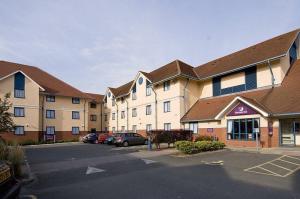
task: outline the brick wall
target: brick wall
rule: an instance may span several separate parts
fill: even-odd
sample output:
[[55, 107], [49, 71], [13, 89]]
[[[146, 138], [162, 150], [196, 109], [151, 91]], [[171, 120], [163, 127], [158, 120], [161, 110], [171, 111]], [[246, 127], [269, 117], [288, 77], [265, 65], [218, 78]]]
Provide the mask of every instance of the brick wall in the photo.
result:
[[[227, 135], [227, 129], [225, 128], [215, 128], [214, 127], [213, 132], [207, 132], [207, 128], [200, 128], [198, 132], [199, 132], [199, 135], [215, 136], [219, 139], [218, 140], [224, 143], [228, 146], [237, 147], [256, 147], [256, 141], [251, 141], [233, 140], [227, 140], [226, 133]], [[279, 145], [279, 132], [278, 128], [273, 128], [273, 135], [269, 136], [267, 127], [261, 127], [260, 129], [261, 135], [261, 139], [259, 145], [261, 147], [265, 148], [278, 147]]]
[[39, 138], [40, 131], [25, 131], [24, 135], [15, 135], [14, 132], [5, 132], [0, 134], [0, 137], [4, 139], [5, 141], [10, 142], [15, 142], [20, 143], [28, 141], [31, 141], [38, 142]]

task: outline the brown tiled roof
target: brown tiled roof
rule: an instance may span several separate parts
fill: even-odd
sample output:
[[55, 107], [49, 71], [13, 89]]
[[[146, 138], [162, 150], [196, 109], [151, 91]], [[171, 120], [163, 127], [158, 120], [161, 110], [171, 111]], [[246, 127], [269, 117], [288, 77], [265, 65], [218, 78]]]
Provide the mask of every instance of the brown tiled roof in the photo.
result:
[[282, 114], [291, 114], [300, 113], [300, 86], [299, 82], [300, 72], [300, 60], [297, 60], [293, 65], [288, 73], [284, 79], [283, 83], [278, 87], [235, 94], [224, 96], [203, 99], [199, 99], [183, 117], [182, 117], [181, 121], [191, 121], [212, 120], [216, 117], [218, 113], [228, 105], [235, 97], [240, 96], [244, 98], [256, 106], [258, 106], [274, 116]]
[[102, 102], [104, 98], [104, 95], [92, 93], [85, 93], [90, 96], [90, 98], [96, 101], [97, 102]]
[[24, 73], [43, 88], [45, 89], [44, 93], [47, 93], [55, 95], [73, 97], [87, 98], [91, 97], [87, 95], [79, 90], [60, 80], [46, 72], [36, 67], [4, 61], [0, 61], [0, 78], [2, 78], [8, 75], [12, 74], [17, 71], [21, 71]]
[[109, 88], [114, 96], [117, 97], [118, 97], [128, 94], [132, 85], [134, 81], [131, 81], [119, 87], [115, 88], [113, 88], [109, 87]]
[[188, 76], [197, 79], [197, 76], [193, 70], [193, 67], [179, 60], [176, 60], [163, 66], [149, 73], [147, 73], [148, 76], [152, 82], [152, 83], [156, 83], [166, 79], [171, 78], [175, 76], [181, 76], [179, 75]]
[[[138, 71], [141, 73], [146, 77], [153, 83], [156, 83], [163, 80], [174, 77], [175, 76], [180, 76], [180, 75], [184, 76], [188, 76], [196, 79], [197, 77], [193, 70], [193, 67], [179, 60], [176, 60], [159, 68], [149, 73], [142, 71]], [[132, 85], [135, 81], [131, 81], [117, 88], [113, 88], [109, 87], [109, 88], [115, 97], [119, 97], [128, 94]]]
[[279, 56], [286, 54], [299, 32], [300, 28], [296, 30], [292, 31], [284, 34], [263, 42], [247, 48], [231, 54], [218, 59], [212, 61], [194, 68], [194, 70], [197, 75], [199, 79], [203, 79], [220, 74], [224, 73], [244, 67], [273, 58]]

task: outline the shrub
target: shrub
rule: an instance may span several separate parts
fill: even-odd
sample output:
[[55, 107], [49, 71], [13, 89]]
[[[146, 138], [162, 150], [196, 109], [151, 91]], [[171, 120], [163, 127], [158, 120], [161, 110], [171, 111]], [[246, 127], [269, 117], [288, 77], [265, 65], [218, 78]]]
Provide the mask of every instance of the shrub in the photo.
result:
[[199, 136], [197, 136], [194, 141], [196, 142], [201, 141], [214, 141], [214, 137], [213, 136], [201, 135]]
[[27, 145], [36, 145], [40, 143], [37, 141], [31, 140], [27, 140], [22, 142], [19, 144], [24, 146]]
[[9, 151], [7, 159], [12, 165], [14, 170], [15, 175], [18, 177], [20, 177], [22, 174], [21, 166], [24, 161], [24, 152], [20, 145], [9, 146]]
[[200, 141], [196, 142], [186, 141], [177, 141], [175, 144], [176, 149], [186, 154], [190, 154], [202, 152], [209, 151], [213, 151], [223, 149], [225, 146], [225, 144], [221, 142], [217, 141]]
[[2, 141], [0, 141], [0, 160], [7, 160], [9, 152], [9, 149], [6, 143]]
[[189, 154], [197, 153], [198, 152], [196, 146], [195, 148], [195, 144], [193, 142], [189, 141], [178, 141], [174, 143], [176, 144], [175, 145], [176, 149], [184, 153]]

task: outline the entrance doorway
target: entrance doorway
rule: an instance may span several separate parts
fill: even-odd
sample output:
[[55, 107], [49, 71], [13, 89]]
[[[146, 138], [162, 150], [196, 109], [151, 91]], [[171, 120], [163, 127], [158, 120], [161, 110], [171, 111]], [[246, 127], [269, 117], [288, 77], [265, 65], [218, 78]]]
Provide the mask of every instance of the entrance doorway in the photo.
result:
[[285, 120], [280, 120], [281, 133], [281, 137], [280, 142], [281, 140], [281, 145], [288, 146], [300, 146], [300, 119], [283, 119]]

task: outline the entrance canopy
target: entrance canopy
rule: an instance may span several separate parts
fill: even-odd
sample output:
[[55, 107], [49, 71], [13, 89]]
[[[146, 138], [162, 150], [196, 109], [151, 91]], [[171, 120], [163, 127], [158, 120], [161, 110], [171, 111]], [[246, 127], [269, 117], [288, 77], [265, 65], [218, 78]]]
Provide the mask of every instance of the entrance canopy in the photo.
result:
[[249, 115], [260, 114], [265, 117], [269, 117], [269, 113], [265, 110], [263, 108], [260, 104], [251, 99], [249, 99], [238, 96], [239, 97], [235, 97], [225, 108], [221, 110], [215, 118], [215, 120], [221, 120], [227, 113], [227, 116], [234, 116]]

